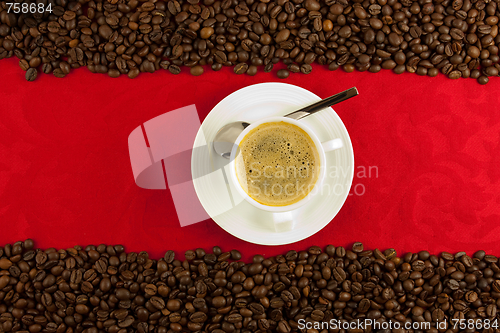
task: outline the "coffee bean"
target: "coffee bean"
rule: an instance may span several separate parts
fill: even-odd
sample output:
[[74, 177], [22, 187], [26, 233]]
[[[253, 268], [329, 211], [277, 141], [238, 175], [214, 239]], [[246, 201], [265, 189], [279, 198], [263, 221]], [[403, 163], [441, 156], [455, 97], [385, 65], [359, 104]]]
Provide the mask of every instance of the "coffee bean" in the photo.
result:
[[[172, 34], [165, 34], [154, 26], [169, 24], [159, 15], [149, 16], [157, 6], [152, 2], [143, 2], [136, 11], [125, 4], [118, 4], [113, 0], [102, 7], [108, 12], [94, 27], [90, 26], [97, 10], [89, 7], [89, 16], [82, 19], [83, 24], [78, 29], [72, 29], [71, 25], [64, 27], [60, 21], [52, 20], [38, 28], [38, 34], [52, 33], [61, 35], [55, 38], [55, 46], [60, 48], [69, 44], [66, 56], [74, 63], [92, 59], [93, 63], [86, 65], [92, 72], [107, 73], [113, 77], [125, 72], [132, 78], [138, 75], [137, 63], [141, 71], [154, 72], [159, 67], [153, 58], [162, 55], [171, 59], [160, 61], [162, 68], [178, 73], [181, 65], [189, 65], [196, 74], [201, 70], [195, 67], [198, 61], [204, 63], [214, 54], [216, 63], [211, 65], [213, 70], [219, 70], [224, 65], [252, 62], [247, 71], [251, 76], [258, 72], [256, 66], [266, 65], [265, 71], [269, 72], [274, 64], [281, 59], [289, 66], [291, 71], [297, 72], [297, 67], [292, 65], [291, 58], [299, 65], [315, 62], [324, 65], [329, 63], [329, 69], [334, 70], [341, 66], [349, 72], [355, 68], [377, 72], [383, 67], [401, 73], [404, 67], [397, 67], [406, 63], [405, 54], [395, 48], [404, 42], [402, 34], [407, 33], [412, 38], [421, 39], [425, 44], [412, 42], [409, 49], [418, 54], [428, 52], [426, 47], [436, 40], [444, 42], [444, 53], [454, 65], [459, 64], [459, 53], [464, 46], [451, 40], [468, 42], [471, 55], [477, 56], [477, 51], [473, 48], [479, 37], [472, 31], [465, 37], [463, 22], [468, 18], [467, 12], [459, 10], [451, 28], [441, 29], [439, 36], [429, 35], [437, 28], [431, 23], [409, 26], [403, 22], [393, 31], [382, 29], [384, 24], [389, 25], [402, 20], [401, 13], [394, 13], [377, 4], [349, 7], [347, 0], [340, 4], [327, 1], [331, 14], [339, 16], [335, 23], [330, 19], [324, 19], [325, 13], [321, 11], [321, 4], [315, 0], [310, 0], [296, 6], [290, 2], [265, 4], [252, 8], [244, 2], [223, 1], [218, 9], [202, 8], [193, 0], [183, 7], [178, 1], [170, 1], [160, 10], [167, 10], [172, 17]], [[40, 47], [30, 50], [17, 48], [24, 35], [18, 30], [12, 32], [12, 39], [4, 39], [2, 45], [2, 57], [15, 54], [22, 59], [20, 66], [27, 70], [26, 62], [34, 68], [41, 64]], [[488, 16], [477, 28], [484, 46], [492, 42], [487, 35], [499, 19], [495, 16]], [[79, 9], [65, 5], [56, 7], [57, 15], [72, 22], [77, 19]], [[240, 23], [251, 22], [244, 27], [232, 25], [216, 32], [217, 24], [234, 17], [233, 12], [244, 18]], [[340, 38], [348, 41], [347, 47], [345, 41], [324, 43], [324, 35], [318, 36], [319, 31], [326, 32], [336, 31]], [[105, 51], [105, 55], [92, 51], [83, 51], [79, 46], [79, 35], [85, 48], [95, 48], [100, 41], [93, 37], [98, 33], [105, 44], [99, 46]], [[142, 35], [147, 34], [150, 41], [162, 43], [157, 54], [148, 55], [150, 43], [142, 43]], [[407, 71], [423, 74], [432, 67], [413, 63], [406, 66]], [[382, 58], [383, 64], [372, 62], [373, 46], [383, 43], [387, 37], [390, 45], [386, 48], [376, 47], [376, 55]], [[54, 72], [55, 76], [62, 77], [69, 73], [69, 63], [62, 61]], [[253, 58], [233, 52], [240, 45], [244, 51], [258, 54], [269, 59]], [[200, 22], [190, 22], [185, 26], [181, 26], [191, 13], [202, 16]], [[292, 29], [301, 40], [299, 49], [290, 38]], [[118, 29], [118, 24], [129, 27], [133, 32], [124, 36]], [[426, 4], [422, 10], [427, 16], [433, 12], [433, 4]], [[355, 55], [360, 62], [354, 65], [346, 51]], [[128, 40], [128, 47], [119, 42], [118, 47], [111, 44], [124, 38]], [[444, 59], [436, 60], [443, 54], [439, 52], [432, 57], [433, 65]], [[36, 20], [27, 19], [28, 28], [36, 28]], [[227, 46], [227, 50], [214, 49], [214, 44]], [[197, 42], [199, 46], [195, 55], [189, 53]], [[347, 22], [346, 15], [353, 11], [353, 21]], [[44, 72], [53, 72], [51, 68], [44, 62]], [[383, 20], [367, 15], [380, 15], [384, 15]], [[390, 59], [396, 51], [396, 65]], [[463, 67], [459, 69], [465, 76], [469, 76]], [[485, 65], [489, 60], [486, 55], [482, 61]], [[409, 15], [419, 12], [412, 8]], [[450, 74], [449, 65], [443, 72]], [[300, 20], [292, 21], [296, 14]], [[358, 24], [369, 29], [359, 29]], [[490, 68], [496, 60], [493, 54], [492, 62]], [[108, 66], [109, 61], [114, 62], [113, 66]], [[23, 60], [25, 53], [29, 58]], [[475, 69], [471, 63], [470, 70]], [[363, 40], [365, 44], [356, 42]], [[270, 33], [264, 28], [270, 28]]]
[[[17, 314], [18, 309], [27, 307], [29, 297], [34, 303], [47, 308], [54, 306], [63, 308], [70, 303], [74, 315], [67, 315], [63, 322], [71, 324], [79, 315], [88, 325], [98, 320], [106, 327], [115, 325], [117, 330], [133, 327], [140, 332], [148, 332], [150, 320], [158, 320], [159, 325], [169, 324], [173, 331], [193, 330], [225, 332], [221, 328], [244, 325], [251, 331], [275, 330], [279, 332], [290, 332], [296, 328], [296, 318], [308, 317], [315, 321], [328, 321], [336, 316], [342, 316], [353, 307], [364, 317], [387, 319], [382, 309], [393, 310], [407, 305], [407, 300], [419, 294], [408, 313], [417, 318], [426, 315], [426, 320], [441, 321], [448, 317], [463, 319], [474, 303], [500, 291], [500, 281], [492, 277], [497, 269], [498, 258], [480, 251], [471, 258], [463, 251], [454, 255], [443, 252], [440, 259], [425, 250], [398, 258], [394, 250], [364, 250], [362, 243], [354, 243], [352, 251], [330, 245], [323, 249], [314, 245], [301, 253], [290, 249], [286, 254], [266, 259], [263, 255], [254, 255], [251, 265], [240, 262], [228, 264], [228, 259], [239, 260], [242, 255], [235, 250], [225, 253], [217, 246], [208, 254], [202, 249], [185, 252], [186, 262], [175, 261], [173, 252], [169, 251], [160, 261], [150, 260], [146, 252], [124, 254], [123, 248], [101, 245], [81, 251], [71, 250], [58, 252], [33, 250], [33, 245], [29, 242], [25, 249], [18, 242], [14, 247], [5, 246], [6, 257], [0, 258], [0, 268], [8, 270], [9, 275], [0, 275], [0, 291], [5, 292], [20, 282], [25, 283], [31, 279], [37, 289], [41, 289], [39, 298], [26, 294], [14, 301], [15, 307], [7, 308], [7, 314]], [[45, 317], [27, 314], [22, 317], [22, 324], [38, 333], [44, 327], [49, 332], [56, 332], [58, 324]], [[496, 317], [497, 304], [488, 303], [476, 310], [483, 317]], [[109, 268], [121, 266], [118, 279], [108, 276], [101, 279], [100, 266]], [[61, 283], [55, 276], [69, 276], [67, 293], [54, 287]], [[33, 276], [26, 273], [32, 265], [49, 267], [48, 271], [39, 268]], [[100, 300], [117, 299], [120, 308], [109, 308], [109, 304]], [[212, 314], [222, 321], [220, 326], [213, 326]], [[433, 290], [421, 289], [424, 279]], [[230, 282], [234, 285], [224, 293], [221, 289]], [[184, 292], [192, 287], [189, 300]], [[5, 324], [7, 316], [4, 312], [0, 319]], [[92, 311], [90, 306], [100, 306], [100, 310]], [[29, 262], [17, 260], [17, 256], [24, 258]], [[374, 294], [378, 295], [370, 299], [364, 296]], [[141, 279], [141, 285], [132, 281]], [[441, 305], [450, 303], [450, 309]], [[153, 276], [162, 276], [161, 281]], [[332, 312], [327, 305], [332, 303]]]
[[245, 63], [239, 63], [241, 64], [237, 64], [234, 68], [234, 73], [237, 74], [242, 74], [246, 72], [247, 72], [249, 65]]
[[35, 68], [29, 68], [26, 72], [25, 77], [27, 81], [34, 81], [37, 77], [38, 72], [37, 71]]
[[135, 68], [134, 68], [130, 70], [127, 75], [128, 75], [128, 77], [132, 79], [137, 77], [140, 73], [139, 69]]
[[246, 74], [251, 75], [249, 76], [253, 76], [257, 74], [258, 70], [257, 66], [253, 65], [252, 65], [250, 66], [249, 66], [246, 72]]
[[21, 59], [19, 62], [19, 66], [20, 66], [22, 70], [26, 71], [30, 68], [30, 64], [25, 59]]
[[261, 315], [263, 314], [265, 310], [263, 306], [260, 304], [256, 303], [252, 303], [248, 305], [248, 309], [252, 311], [253, 313], [257, 315]]
[[224, 52], [220, 51], [216, 51], [216, 53], [214, 55], [215, 60], [219, 63], [222, 64], [226, 63], [228, 59], [227, 60], [227, 56]]
[[216, 257], [220, 256], [223, 253], [221, 248], [218, 246], [214, 246], [212, 249], [213, 255]]
[[310, 74], [312, 71], [312, 66], [309, 64], [303, 64], [300, 69], [300, 71], [304, 74]]
[[[289, 333], [291, 332], [291, 328], [288, 322], [284, 320], [281, 320], [278, 324], [277, 330], [281, 333]], [[309, 0], [305, 0], [307, 1]]]
[[168, 69], [171, 73], [175, 75], [180, 74], [181, 70], [180, 67], [174, 64], [171, 64], [168, 68]]
[[[193, 76], [198, 76], [203, 74], [204, 72], [204, 70], [202, 66], [196, 65], [198, 66], [191, 67], [190, 72]], [[189, 260], [195, 259], [195, 253], [192, 251], [191, 250], [189, 257], [189, 258], [193, 258], [192, 259], [188, 259], [188, 257], [186, 254], [186, 259]]]
[[165, 253], [164, 258], [165, 262], [170, 263], [172, 263], [173, 262], [175, 258], [175, 252], [170, 250]]
[[290, 34], [290, 30], [288, 29], [283, 29], [276, 35], [275, 39], [276, 43], [280, 43], [285, 41], [289, 38]]
[[487, 76], [481, 75], [483, 76], [479, 76], [478, 80], [477, 78], [479, 84], [483, 85], [487, 84], [489, 80]]
[[[234, 72], [255, 75], [259, 66], [264, 66], [264, 72], [270, 72], [274, 64], [282, 61], [289, 69], [279, 71], [279, 77], [284, 77], [288, 71], [297, 72], [297, 66], [309, 65], [315, 62], [334, 70], [341, 66], [349, 73], [355, 70], [377, 72], [383, 69], [391, 69], [398, 74], [406, 71], [422, 75], [437, 76], [436, 68], [452, 79], [498, 76], [499, 64], [497, 26], [500, 20], [494, 6], [483, 1], [472, 4], [462, 0], [439, 3], [413, 4], [405, 0], [389, 4], [383, 3], [355, 4], [347, 0], [319, 2], [315, 0], [293, 2], [276, 0], [255, 4], [240, 0], [216, 2], [208, 0], [201, 4], [194, 0], [184, 3], [174, 0], [162, 3], [147, 1], [131, 5], [112, 0], [98, 6], [65, 2], [54, 8], [54, 14], [43, 19], [29, 17], [16, 21], [14, 13], [2, 17], [0, 58], [16, 56], [22, 69], [37, 68], [41, 65], [43, 73], [52, 73], [57, 77], [64, 77], [74, 68], [85, 66], [92, 72], [106, 73], [113, 78], [125, 73], [131, 78], [137, 77], [140, 72], [154, 72], [160, 67], [178, 75], [183, 66], [188, 66], [194, 75], [202, 74], [204, 64], [210, 64], [213, 71], [218, 71], [224, 66], [238, 66]], [[487, 83], [487, 79], [481, 78], [480, 82]]]
[[231, 256], [230, 252], [226, 252], [222, 253], [218, 256], [217, 261], [219, 261], [220, 262], [229, 260], [230, 256]]
[[320, 17], [316, 17], [315, 19], [314, 17], [313, 23], [313, 27], [315, 31], [321, 31], [323, 27], [323, 23]]
[[452, 79], [457, 79], [461, 77], [461, 72], [457, 70], [453, 71], [451, 71], [448, 75], [449, 78]]
[[181, 316], [178, 312], [174, 312], [170, 314], [169, 317], [170, 322], [173, 323], [179, 322], [181, 320]]
[[493, 28], [489, 25], [481, 25], [477, 27], [477, 31], [482, 34], [484, 34], [486, 35], [491, 33], [492, 29]]
[[364, 248], [362, 243], [358, 242], [357, 242], [355, 243], [354, 243], [352, 247], [352, 251], [356, 253], [360, 253], [364, 251], [363, 250]]
[[201, 312], [196, 312], [191, 315], [190, 316], [190, 320], [195, 323], [202, 323], [206, 321], [207, 320], [207, 316], [205, 313]]
[[233, 313], [235, 314], [230, 314], [227, 319], [227, 322], [234, 324], [235, 324], [242, 321], [243, 319], [243, 317], [238, 313]]
[[83, 281], [81, 284], [81, 291], [85, 293], [91, 293], [93, 290], [94, 289], [92, 284], [91, 283], [87, 281]]
[[172, 49], [171, 55], [170, 58], [172, 60], [177, 59], [182, 56], [183, 52], [183, 46], [181, 45], [174, 45]]
[[149, 301], [153, 307], [159, 310], [161, 310], [165, 308], [165, 302], [162, 298], [155, 296], [153, 296]]
[[278, 70], [277, 74], [278, 78], [283, 79], [287, 79], [290, 74], [291, 73], [287, 70], [285, 69], [282, 69]]
[[335, 267], [335, 269], [333, 271], [333, 275], [336, 281], [341, 282], [345, 280], [346, 278], [346, 274], [344, 270], [340, 267]]
[[154, 296], [157, 292], [157, 287], [153, 284], [149, 284], [147, 285], [146, 285], [145, 289], [145, 293], [151, 296]]
[[311, 255], [318, 255], [322, 252], [320, 247], [316, 246], [313, 246], [309, 248], [308, 253]]
[[237, 250], [232, 250], [230, 251], [231, 259], [236, 261], [241, 260], [242, 256], [241, 253]]
[[486, 307], [486, 315], [491, 318], [495, 317], [497, 313], [497, 306], [495, 304], [491, 304]]
[[3, 289], [9, 284], [10, 280], [9, 276], [5, 275], [4, 275], [0, 277], [0, 290]]
[[300, 73], [300, 66], [294, 63], [295, 64], [292, 64], [288, 65], [287, 69], [291, 72], [296, 73]]
[[170, 61], [166, 60], [164, 60], [160, 62], [160, 67], [164, 69], [168, 70], [168, 66], [170, 66]]
[[496, 67], [492, 66], [490, 66], [484, 69], [484, 74], [486, 74], [488, 76], [498, 76], [499, 72], [499, 71]]

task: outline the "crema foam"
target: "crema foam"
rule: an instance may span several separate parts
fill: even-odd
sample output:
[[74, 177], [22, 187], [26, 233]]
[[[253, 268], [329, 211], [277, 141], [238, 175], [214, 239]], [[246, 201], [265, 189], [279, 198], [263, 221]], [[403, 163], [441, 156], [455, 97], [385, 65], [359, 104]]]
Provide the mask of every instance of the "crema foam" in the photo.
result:
[[312, 189], [318, 179], [320, 164], [319, 154], [315, 144], [309, 135], [301, 128], [293, 124], [281, 121], [264, 123], [251, 130], [242, 140], [239, 145], [239, 153], [236, 158], [236, 173], [239, 183], [251, 198], [262, 204], [270, 206], [285, 206], [293, 204], [305, 198]]

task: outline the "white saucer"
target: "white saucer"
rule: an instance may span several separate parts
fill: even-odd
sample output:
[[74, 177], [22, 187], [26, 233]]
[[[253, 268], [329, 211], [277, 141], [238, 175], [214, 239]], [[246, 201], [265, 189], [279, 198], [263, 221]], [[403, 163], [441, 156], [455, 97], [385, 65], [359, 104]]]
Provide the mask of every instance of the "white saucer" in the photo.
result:
[[322, 194], [316, 196], [307, 204], [293, 212], [295, 222], [292, 230], [281, 232], [275, 232], [272, 213], [261, 210], [244, 201], [234, 188], [227, 183], [229, 174], [223, 171], [229, 161], [217, 155], [210, 144], [220, 128], [227, 123], [235, 121], [242, 121], [252, 122], [266, 117], [281, 116], [320, 100], [318, 96], [307, 90], [293, 85], [281, 83], [262, 83], [243, 88], [229, 95], [214, 107], [204, 121], [196, 137], [191, 162], [191, 169], [194, 187], [202, 205], [213, 220], [222, 228], [234, 236], [249, 242], [264, 245], [281, 245], [300, 241], [316, 233], [328, 224], [336, 215], [341, 208], [349, 194], [354, 172], [354, 157], [351, 143], [347, 130], [338, 115], [330, 108], [301, 120], [313, 130], [322, 142], [341, 137], [344, 144], [343, 148], [326, 153], [326, 162], [327, 170]]

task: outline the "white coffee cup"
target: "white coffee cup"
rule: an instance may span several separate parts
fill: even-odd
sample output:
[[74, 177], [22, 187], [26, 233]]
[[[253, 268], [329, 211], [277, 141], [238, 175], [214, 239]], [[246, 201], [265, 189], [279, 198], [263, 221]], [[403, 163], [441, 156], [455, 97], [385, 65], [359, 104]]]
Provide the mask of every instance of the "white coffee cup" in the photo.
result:
[[[302, 122], [290, 118], [282, 117], [270, 117], [255, 122], [248, 126], [237, 138], [231, 152], [229, 168], [230, 180], [240, 195], [249, 203], [255, 207], [272, 213], [276, 231], [281, 232], [293, 229], [293, 212], [311, 200], [315, 196], [320, 194], [320, 189], [326, 175], [326, 158], [325, 153], [334, 150], [338, 149], [343, 147], [343, 141], [339, 138], [333, 139], [325, 142], [321, 142], [313, 131]], [[316, 147], [319, 156], [320, 168], [318, 178], [312, 189], [304, 198], [297, 202], [289, 205], [281, 206], [271, 206], [262, 204], [251, 198], [241, 185], [237, 177], [236, 170], [236, 159], [239, 152], [239, 145], [245, 136], [253, 129], [262, 124], [272, 122], [285, 122], [297, 126], [306, 132], [313, 141]]]

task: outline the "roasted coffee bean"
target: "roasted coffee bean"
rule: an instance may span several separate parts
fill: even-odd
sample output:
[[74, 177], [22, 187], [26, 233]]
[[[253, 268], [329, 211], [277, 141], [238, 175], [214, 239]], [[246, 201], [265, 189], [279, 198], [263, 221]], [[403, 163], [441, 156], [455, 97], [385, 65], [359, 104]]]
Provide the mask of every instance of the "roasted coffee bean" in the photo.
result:
[[192, 322], [197, 323], [202, 323], [206, 321], [208, 317], [207, 316], [205, 313], [201, 312], [196, 312], [192, 314], [191, 314], [189, 318]]
[[341, 66], [349, 73], [355, 70], [377, 72], [382, 69], [392, 69], [396, 73], [409, 72], [421, 75], [437, 76], [436, 68], [452, 78], [467, 77], [479, 78], [475, 69], [487, 77], [498, 76], [498, 28], [499, 16], [494, 5], [482, 1], [471, 3], [461, 0], [448, 1], [442, 4], [434, 1], [418, 4], [403, 0], [388, 4], [383, 0], [378, 3], [357, 3], [347, 0], [322, 2], [311, 0], [293, 2], [278, 0], [267, 1], [256, 4], [239, 0], [218, 2], [207, 0], [202, 4], [195, 0], [184, 3], [174, 0], [163, 3], [148, 1], [131, 5], [112, 0], [103, 4], [63, 2], [54, 8], [54, 15], [29, 17], [16, 21], [14, 16], [2, 16], [0, 58], [16, 55], [23, 70], [42, 66], [42, 71], [62, 78], [73, 68], [87, 66], [91, 72], [106, 73], [113, 78], [125, 73], [133, 79], [141, 72], [154, 72], [160, 67], [178, 75], [184, 65], [195, 75], [201, 74], [206, 63], [216, 72], [224, 66], [235, 66], [235, 72], [256, 75], [259, 66], [264, 66], [264, 72], [270, 72], [274, 64], [283, 61], [288, 68], [278, 71], [280, 77], [285, 77], [289, 71], [310, 73], [309, 68], [303, 71], [302, 66], [316, 63], [334, 70]]
[[352, 249], [353, 252], [358, 253], [363, 252], [363, 244], [359, 242], [357, 242], [353, 244]]
[[[204, 70], [202, 66], [196, 65], [198, 66], [195, 66], [190, 69], [190, 73], [194, 76], [198, 76], [203, 74]], [[186, 259], [189, 260], [193, 260], [196, 256], [193, 250], [189, 253], [189, 256], [186, 252]], [[191, 259], [188, 259], [189, 258]]]
[[227, 322], [232, 323], [230, 324], [235, 324], [242, 321], [243, 319], [243, 317], [238, 313], [233, 313], [235, 314], [230, 314], [227, 318]]
[[176, 75], [180, 73], [181, 71], [180, 67], [174, 64], [171, 64], [168, 68], [168, 69], [172, 74]]
[[294, 63], [295, 64], [290, 64], [287, 68], [290, 72], [297, 73], [301, 72], [300, 71], [300, 66]]
[[145, 289], [145, 293], [151, 296], [155, 295], [157, 293], [157, 289], [156, 285], [152, 284], [147, 284], [149, 285], [146, 285]]
[[26, 72], [25, 76], [27, 81], [34, 81], [37, 77], [38, 72], [37, 71], [35, 68], [29, 68]]
[[272, 62], [270, 62], [265, 66], [264, 71], [264, 72], [268, 73], [272, 71], [273, 67], [274, 66]]
[[300, 69], [300, 71], [304, 74], [310, 74], [312, 71], [312, 66], [309, 64], [303, 64]]
[[249, 67], [248, 64], [244, 63], [239, 63], [241, 64], [237, 64], [234, 68], [234, 73], [237, 74], [243, 74], [247, 71]]
[[[409, 323], [424, 320], [438, 322], [446, 318], [465, 319], [471, 310], [484, 318], [496, 318], [497, 305], [493, 298], [500, 292], [498, 258], [479, 250], [472, 258], [462, 251], [455, 255], [443, 252], [440, 258], [425, 251], [398, 257], [394, 250], [365, 250], [362, 243], [354, 243], [351, 250], [330, 245], [325, 248], [313, 246], [305, 251], [290, 250], [286, 254], [268, 258], [255, 254], [251, 263], [229, 261], [241, 259], [241, 253], [235, 250], [224, 253], [220, 247], [214, 247], [212, 254], [200, 249], [185, 252], [186, 261], [175, 260], [175, 253], [170, 251], [160, 260], [150, 259], [147, 253], [124, 253], [122, 248], [102, 245], [64, 251], [34, 249], [31, 240], [24, 248], [18, 243], [0, 248], [0, 269], [7, 273], [0, 275], [0, 289], [3, 296], [0, 301], [0, 322], [3, 330], [56, 333], [81, 321], [91, 333], [97, 325], [111, 332], [134, 329], [141, 333], [147, 333], [155, 325], [168, 325], [173, 332], [188, 331], [201, 331], [221, 333], [244, 326], [247, 331], [274, 331], [288, 333], [298, 329], [297, 320], [306, 318], [317, 322], [330, 320], [337, 316], [388, 320], [394, 316]], [[47, 316], [39, 315], [40, 308], [66, 309]], [[109, 270], [100, 274], [96, 264], [101, 261]], [[23, 285], [36, 287], [37, 294], [29, 292]], [[11, 326], [14, 317], [18, 327]], [[397, 309], [407, 309], [395, 315]], [[108, 273], [113, 266], [116, 273]]]
[[[277, 330], [281, 333], [289, 333], [291, 332], [291, 328], [288, 322], [284, 320], [281, 320], [278, 324]], [[310, 0], [305, 0], [308, 1]]]
[[279, 69], [277, 73], [277, 77], [281, 79], [287, 79], [290, 74], [290, 72], [288, 70], [284, 69]]
[[265, 310], [263, 306], [260, 304], [256, 303], [252, 303], [248, 305], [248, 309], [252, 311], [254, 314], [259, 315], [263, 314]]
[[175, 252], [170, 250], [165, 253], [164, 258], [165, 262], [170, 263], [172, 263], [173, 262], [175, 258]]
[[246, 72], [246, 74], [252, 76], [256, 75], [258, 71], [258, 67], [254, 65], [251, 65]]
[[344, 270], [340, 267], [335, 267], [335, 269], [333, 269], [333, 277], [339, 282], [341, 282], [345, 280], [346, 278], [346, 274]]
[[42, 69], [43, 73], [48, 74], [52, 72], [52, 65], [50, 63], [46, 63], [42, 65]]
[[487, 76], [483, 75], [481, 76], [479, 76], [478, 80], [479, 84], [483, 85], [488, 83], [489, 80]]
[[221, 64], [223, 64], [227, 62], [227, 56], [224, 52], [220, 51], [216, 51], [218, 52], [215, 52], [214, 57], [217, 62]]
[[[484, 69], [484, 74], [488, 76], [498, 76], [499, 72], [499, 71], [496, 67], [492, 66], [490, 66]], [[465, 266], [469, 267], [471, 266], [467, 266], [467, 265]], [[465, 265], [465, 263], [463, 264]]]
[[164, 309], [165, 307], [165, 302], [161, 297], [153, 296], [155, 297], [151, 297], [150, 301], [152, 306], [157, 309], [160, 310]]
[[[333, 62], [329, 64], [328, 68], [330, 71], [334, 71], [338, 69], [340, 66], [335, 62]], [[306, 72], [305, 74], [307, 74]]]
[[20, 66], [22, 70], [27, 71], [30, 67], [29, 63], [25, 59], [21, 59], [19, 62], [19, 66]]
[[230, 251], [231, 259], [234, 260], [241, 260], [242, 256], [240, 252], [237, 250], [232, 250]]
[[289, 38], [290, 34], [290, 30], [288, 29], [283, 29], [276, 35], [275, 39], [276, 43], [280, 43], [285, 41]]

